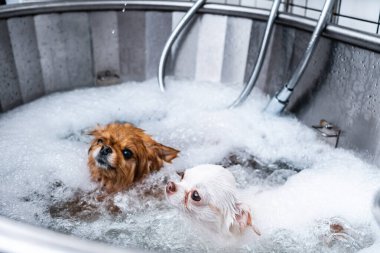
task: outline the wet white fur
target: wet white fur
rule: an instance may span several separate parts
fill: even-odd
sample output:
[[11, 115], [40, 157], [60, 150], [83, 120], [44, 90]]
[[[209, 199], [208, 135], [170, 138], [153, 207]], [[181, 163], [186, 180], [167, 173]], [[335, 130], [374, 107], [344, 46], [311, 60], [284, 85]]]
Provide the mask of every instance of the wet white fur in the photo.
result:
[[[179, 182], [175, 182], [176, 189], [176, 193], [166, 194], [167, 198], [170, 203], [181, 210], [184, 214], [204, 227], [214, 232], [227, 236], [235, 235], [239, 232], [236, 228], [240, 226], [236, 218], [240, 211], [240, 207], [247, 208], [247, 206], [240, 201], [236, 187], [235, 179], [231, 172], [221, 166], [215, 165], [207, 164], [197, 166], [186, 170], [183, 179]], [[191, 199], [191, 193], [196, 189], [201, 197], [201, 201], [197, 202]], [[188, 195], [187, 204], [185, 196]]]

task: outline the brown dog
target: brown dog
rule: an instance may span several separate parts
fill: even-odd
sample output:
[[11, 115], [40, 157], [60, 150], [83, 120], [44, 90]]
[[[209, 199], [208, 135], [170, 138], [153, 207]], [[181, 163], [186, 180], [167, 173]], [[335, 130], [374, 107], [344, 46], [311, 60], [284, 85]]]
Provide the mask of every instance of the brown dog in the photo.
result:
[[100, 183], [108, 193], [115, 193], [126, 189], [153, 171], [157, 171], [162, 167], [164, 162], [170, 163], [178, 155], [179, 151], [170, 147], [165, 146], [155, 141], [141, 129], [127, 123], [123, 124], [117, 123], [113, 123], [103, 127], [99, 127], [89, 133], [94, 137], [89, 149], [88, 164], [92, 179], [93, 180]]

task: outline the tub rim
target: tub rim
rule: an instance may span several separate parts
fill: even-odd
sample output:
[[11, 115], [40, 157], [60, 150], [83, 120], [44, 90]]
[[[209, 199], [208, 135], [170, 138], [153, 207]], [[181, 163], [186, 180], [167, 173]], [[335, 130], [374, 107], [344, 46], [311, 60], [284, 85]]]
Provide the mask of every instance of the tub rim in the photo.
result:
[[[164, 0], [156, 1], [132, 0], [124, 1], [89, 0], [71, 1], [65, 0], [61, 1], [38, 2], [7, 5], [0, 7], [0, 19], [18, 17], [32, 15], [62, 12], [93, 11], [120, 11], [124, 9], [129, 10], [160, 11], [187, 11], [193, 4], [192, 2], [172, 1]], [[341, 26], [330, 22], [322, 34], [323, 37], [339, 41], [380, 53], [380, 35], [378, 35]], [[199, 11], [200, 13], [215, 14], [248, 18], [261, 21], [266, 21], [269, 16], [270, 10], [252, 7], [248, 7], [211, 3], [206, 3]], [[317, 21], [312, 19], [280, 11], [277, 19], [275, 23], [286, 26], [310, 32], [314, 31]]]
[[67, 252], [90, 253], [101, 253], [105, 252], [114, 253], [141, 253], [144, 251], [132, 248], [117, 248], [109, 244], [93, 241], [75, 236], [56, 232], [48, 229], [35, 226], [1, 216], [0, 217], [0, 251], [5, 252], [19, 253], [30, 252], [45, 252], [58, 253]]

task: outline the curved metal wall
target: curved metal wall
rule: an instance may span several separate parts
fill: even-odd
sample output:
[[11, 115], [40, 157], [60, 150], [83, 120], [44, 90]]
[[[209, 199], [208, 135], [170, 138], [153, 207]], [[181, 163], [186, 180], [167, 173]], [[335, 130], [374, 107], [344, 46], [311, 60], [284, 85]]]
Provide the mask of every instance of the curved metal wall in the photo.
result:
[[[322, 38], [315, 53], [290, 102], [287, 110], [293, 113], [308, 126], [318, 125], [322, 118], [338, 126], [343, 131], [339, 143], [339, 147], [354, 150], [366, 160], [378, 165], [380, 161], [380, 53], [375, 52], [331, 39]], [[304, 31], [277, 25], [269, 58], [267, 62], [265, 81], [260, 83], [259, 88], [271, 96], [280, 88], [293, 72], [306, 47], [310, 34]]]
[[48, 93], [76, 88], [96, 85], [96, 78], [99, 73], [108, 71], [122, 77], [122, 81], [136, 80], [140, 81], [154, 76], [161, 48], [170, 32], [172, 20], [171, 13], [132, 11], [125, 13], [110, 11], [103, 12], [72, 12], [45, 14], [31, 16], [10, 18], [6, 20], [0, 20], [0, 45], [2, 49], [0, 55], [0, 95], [1, 107], [4, 111]]
[[[168, 12], [131, 10], [125, 12], [105, 11], [56, 13], [17, 17], [0, 20], [0, 47], [2, 48], [0, 56], [0, 103], [3, 112], [16, 106], [52, 92], [103, 84], [96, 78], [102, 73], [109, 72], [121, 78], [114, 82], [141, 81], [155, 77], [162, 48], [173, 27], [182, 16], [183, 12]], [[264, 25], [245, 18], [238, 18], [206, 14], [198, 17], [189, 31], [179, 39], [173, 50], [176, 60], [169, 65], [169, 73], [175, 73], [176, 77], [219, 82], [231, 82], [242, 83], [245, 75], [245, 67], [250, 44], [251, 29], [253, 34], [253, 49], [258, 46]]]

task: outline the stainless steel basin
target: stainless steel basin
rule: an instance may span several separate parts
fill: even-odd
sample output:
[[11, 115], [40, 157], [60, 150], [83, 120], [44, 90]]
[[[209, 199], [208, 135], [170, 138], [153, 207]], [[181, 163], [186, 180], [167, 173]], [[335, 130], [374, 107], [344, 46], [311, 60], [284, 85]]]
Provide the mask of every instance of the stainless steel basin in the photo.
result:
[[[181, 1], [129, 1], [127, 5], [118, 1], [66, 1], [8, 6], [0, 8], [0, 112], [4, 112], [50, 93], [84, 87], [109, 85], [129, 81], [142, 81], [155, 77], [162, 48], [171, 31], [192, 3]], [[341, 129], [340, 147], [354, 150], [370, 163], [380, 164], [380, 135], [378, 130], [380, 125], [380, 36], [329, 24], [287, 109], [310, 127], [323, 119], [333, 123]], [[203, 7], [192, 24], [179, 38], [173, 48], [166, 71], [177, 79], [231, 83], [240, 86], [246, 82], [253, 69], [268, 15], [269, 10], [210, 3]], [[294, 15], [283, 10], [277, 20], [274, 33], [257, 87], [272, 97], [293, 72], [304, 51], [316, 21]], [[48, 252], [105, 252], [119, 252], [104, 245], [98, 247], [92, 242], [86, 242], [48, 231], [41, 232], [35, 228], [0, 218], [0, 251], [11, 252], [40, 251], [42, 243]]]

